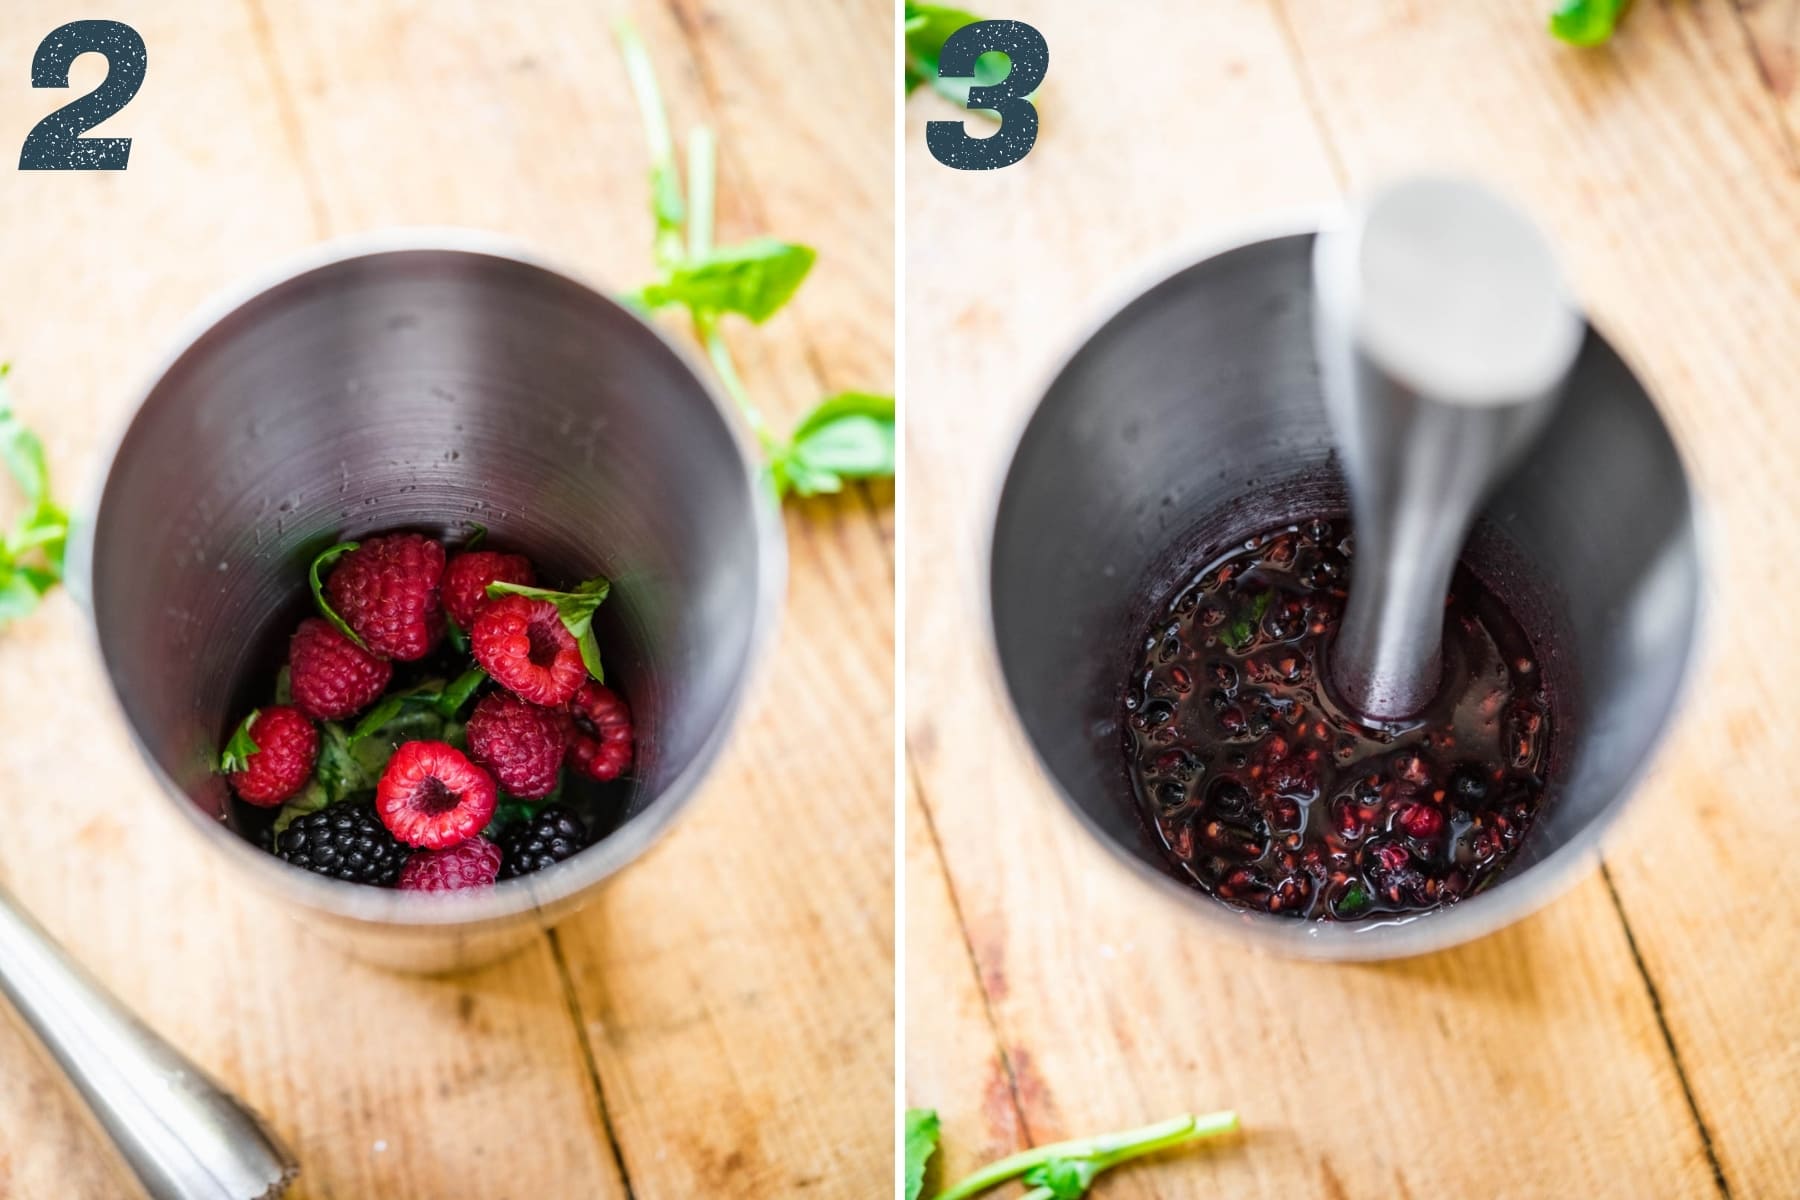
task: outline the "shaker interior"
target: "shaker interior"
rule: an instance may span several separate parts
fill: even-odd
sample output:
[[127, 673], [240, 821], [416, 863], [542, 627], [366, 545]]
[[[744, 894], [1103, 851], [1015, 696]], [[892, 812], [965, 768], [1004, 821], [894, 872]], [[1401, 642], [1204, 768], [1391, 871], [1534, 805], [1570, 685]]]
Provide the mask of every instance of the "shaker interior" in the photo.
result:
[[[1121, 748], [1122, 688], [1143, 623], [1176, 581], [1233, 541], [1301, 516], [1342, 513], [1346, 506], [1319, 389], [1311, 328], [1310, 234], [1245, 245], [1186, 269], [1132, 302], [1082, 346], [1055, 380], [1023, 434], [1004, 486], [994, 528], [990, 582], [993, 629], [1005, 684], [1031, 743], [1065, 796], [1090, 828], [1128, 857], [1160, 873], [1169, 870], [1136, 810]], [[1468, 560], [1531, 632], [1558, 706], [1547, 808], [1501, 885], [1456, 907], [1480, 909], [1559, 850], [1593, 834], [1650, 755], [1673, 703], [1694, 641], [1701, 576], [1690, 497], [1676, 451], [1645, 393], [1602, 339], [1590, 332], [1562, 407], [1537, 447], [1485, 508]], [[1313, 937], [1348, 937], [1353, 925], [1313, 930]], [[1196, 904], [1226, 911], [1199, 891], [1187, 891]], [[1283, 918], [1256, 917], [1258, 925], [1298, 925]]]
[[727, 718], [750, 659], [765, 552], [747, 467], [715, 403], [671, 350], [629, 313], [571, 280], [510, 258], [444, 250], [404, 250], [341, 260], [286, 281], [229, 314], [180, 355], [149, 394], [123, 440], [93, 521], [91, 589], [102, 652], [135, 733], [161, 770], [208, 815], [226, 812], [229, 792], [210, 767], [230, 724], [259, 701], [292, 629], [311, 603], [304, 580], [313, 553], [336, 540], [403, 528], [462, 538], [474, 523], [487, 527], [490, 544], [530, 554], [548, 582], [607, 575], [614, 587], [596, 622], [609, 679], [632, 706], [638, 741], [628, 813], [639, 816], [702, 751]]

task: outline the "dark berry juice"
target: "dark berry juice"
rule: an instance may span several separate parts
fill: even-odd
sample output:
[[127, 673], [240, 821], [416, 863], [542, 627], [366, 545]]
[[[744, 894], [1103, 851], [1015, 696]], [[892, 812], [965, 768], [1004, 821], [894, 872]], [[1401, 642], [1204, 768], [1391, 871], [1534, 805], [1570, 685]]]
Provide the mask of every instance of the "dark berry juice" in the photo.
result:
[[1231, 906], [1299, 918], [1354, 921], [1429, 911], [1492, 885], [1521, 844], [1542, 805], [1551, 722], [1549, 700], [1528, 638], [1506, 609], [1468, 570], [1458, 568], [1447, 603], [1441, 690], [1429, 710], [1405, 721], [1369, 723], [1338, 704], [1326, 682], [1328, 653], [1345, 608], [1353, 546], [1347, 522], [1320, 519], [1272, 530], [1217, 559], [1179, 590], [1147, 632], [1125, 696], [1128, 763], [1141, 809], [1173, 864], [1198, 887]]

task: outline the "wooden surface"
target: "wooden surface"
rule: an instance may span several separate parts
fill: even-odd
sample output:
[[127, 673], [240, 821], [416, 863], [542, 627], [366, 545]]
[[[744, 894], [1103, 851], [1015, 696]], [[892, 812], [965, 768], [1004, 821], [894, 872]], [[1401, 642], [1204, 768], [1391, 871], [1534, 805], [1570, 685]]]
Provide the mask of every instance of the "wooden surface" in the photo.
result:
[[[582, 914], [502, 965], [442, 982], [399, 977], [330, 956], [249, 907], [172, 819], [113, 717], [75, 605], [62, 595], [0, 637], [0, 879], [126, 1002], [269, 1117], [302, 1158], [306, 1198], [865, 1197], [885, 1186], [892, 1144], [892, 492], [886, 485], [790, 508], [791, 586], [783, 636], [723, 766], [683, 824]], [[136, 139], [124, 174], [0, 172], [0, 256], [9, 284], [0, 324], [17, 410], [45, 434], [62, 493], [72, 496], [131, 397], [193, 305], [317, 239], [392, 223], [458, 223], [508, 233], [621, 287], [650, 269], [645, 150], [607, 23], [629, 9], [656, 57], [678, 129], [706, 120], [722, 138], [720, 238], [775, 232], [816, 244], [820, 263], [789, 313], [735, 341], [751, 388], [783, 425], [828, 390], [892, 387], [893, 150], [889, 71], [841, 72], [845, 46], [891, 47], [891, 14], [883, 4], [519, 3], [444, 2], [151, 4], [126, 0], [106, 11], [141, 31], [151, 59], [143, 92], [101, 131]], [[12, 1029], [0, 1023], [0, 1198], [82, 1200], [115, 1195], [71, 1106]], [[10, 5], [0, 35], [0, 128], [11, 141], [71, 95], [26, 87], [36, 41], [87, 7], [35, 0]], [[807, 78], [833, 77], [832, 119], [820, 122]], [[77, 63], [77, 92], [99, 80], [101, 62]]]
[[[1800, 789], [1794, 781], [1788, 683], [1800, 670], [1788, 600], [1800, 589], [1800, 416], [1792, 384], [1800, 350], [1800, 107], [1794, 91], [1796, 4], [1639, 1], [1612, 47], [1581, 54], [1545, 35], [1542, 3], [1292, 0], [1140, 3], [1104, 19], [1078, 0], [1020, 0], [1003, 14], [1035, 24], [1052, 47], [1038, 145], [1018, 167], [979, 175], [942, 169], [924, 151], [923, 121], [948, 114], [934, 96], [914, 99], [906, 120], [908, 385], [907, 730], [914, 791], [907, 834], [907, 1102], [944, 1111], [947, 1175], [1023, 1144], [1144, 1123], [1185, 1109], [1240, 1108], [1245, 1135], [1107, 1177], [1095, 1197], [1800, 1196], [1800, 965], [1791, 897], [1800, 885]], [[1105, 859], [1054, 803], [1003, 722], [984, 666], [977, 603], [980, 527], [1011, 432], [1049, 369], [1101, 303], [1147, 262], [1267, 209], [1326, 201], [1387, 173], [1420, 165], [1477, 171], [1520, 198], [1551, 227], [1596, 318], [1643, 371], [1676, 429], [1708, 504], [1716, 581], [1707, 668], [1642, 797], [1605, 847], [1604, 866], [1535, 918], [1463, 949], [1385, 966], [1326, 967], [1262, 958], [1214, 941]]]

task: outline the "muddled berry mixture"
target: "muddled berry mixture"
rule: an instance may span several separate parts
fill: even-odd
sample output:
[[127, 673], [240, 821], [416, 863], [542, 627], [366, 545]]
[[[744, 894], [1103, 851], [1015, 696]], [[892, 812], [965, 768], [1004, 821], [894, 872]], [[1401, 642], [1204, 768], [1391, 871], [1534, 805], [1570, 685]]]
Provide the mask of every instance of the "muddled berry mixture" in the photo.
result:
[[254, 840], [291, 865], [346, 882], [427, 892], [477, 888], [546, 868], [586, 848], [617, 824], [620, 798], [601, 785], [620, 779], [633, 763], [634, 732], [626, 702], [600, 682], [601, 664], [591, 619], [608, 592], [606, 580], [589, 580], [566, 592], [542, 588], [529, 558], [475, 547], [476, 538], [457, 553], [418, 533], [397, 533], [334, 546], [317, 557], [310, 571], [318, 614], [301, 622], [288, 643], [287, 661], [270, 687], [271, 703], [248, 713], [231, 736], [218, 766], [242, 804], [239, 825]]
[[1127, 755], [1138, 799], [1173, 863], [1198, 887], [1231, 906], [1305, 919], [1356, 920], [1424, 912], [1456, 901], [1492, 884], [1521, 844], [1542, 804], [1551, 719], [1548, 696], [1529, 641], [1508, 612], [1467, 570], [1458, 569], [1447, 604], [1443, 688], [1427, 712], [1405, 721], [1365, 724], [1338, 704], [1324, 681], [1328, 650], [1344, 613], [1353, 545], [1347, 522], [1320, 520], [1274, 529], [1215, 561], [1179, 591], [1147, 633], [1125, 698]]

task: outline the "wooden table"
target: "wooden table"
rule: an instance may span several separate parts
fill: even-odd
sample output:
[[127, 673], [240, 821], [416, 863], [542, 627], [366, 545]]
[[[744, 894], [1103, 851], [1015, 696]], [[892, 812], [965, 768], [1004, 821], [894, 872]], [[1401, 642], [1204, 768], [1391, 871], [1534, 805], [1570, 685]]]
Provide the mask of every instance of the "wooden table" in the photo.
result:
[[[915, 98], [907, 112], [907, 714], [911, 786], [906, 839], [906, 1099], [943, 1111], [948, 1175], [1027, 1144], [1143, 1123], [1186, 1109], [1240, 1108], [1244, 1135], [1107, 1177], [1095, 1197], [1800, 1196], [1800, 956], [1796, 952], [1800, 825], [1789, 685], [1800, 669], [1792, 607], [1800, 585], [1800, 413], [1800, 182], [1797, 0], [1636, 4], [1612, 47], [1577, 53], [1545, 35], [1546, 0], [1222, 0], [1101, 7], [1072, 0], [1019, 0], [1000, 14], [1033, 23], [1051, 46], [1038, 145], [1020, 165], [984, 175], [942, 169], [924, 150], [923, 121], [948, 114], [936, 97]], [[1215, 942], [1107, 860], [1059, 809], [1002, 722], [984, 667], [977, 599], [981, 526], [1010, 435], [1057, 357], [1136, 268], [1235, 219], [1329, 199], [1390, 172], [1423, 165], [1476, 171], [1518, 196], [1552, 228], [1594, 316], [1646, 375], [1676, 429], [1710, 509], [1716, 582], [1707, 668], [1639, 803], [1608, 842], [1602, 866], [1541, 914], [1477, 944], [1410, 962], [1339, 968], [1269, 959]]]
[[[357, 1199], [868, 1196], [885, 1186], [890, 1155], [893, 1059], [892, 490], [885, 486], [788, 508], [792, 563], [785, 632], [724, 765], [679, 829], [582, 914], [491, 970], [435, 982], [392, 975], [333, 957], [252, 911], [168, 811], [114, 719], [76, 607], [62, 595], [0, 637], [0, 879], [129, 1005], [269, 1117], [305, 1163], [299, 1196]], [[212, 293], [323, 237], [397, 223], [459, 223], [508, 233], [621, 287], [650, 271], [646, 148], [607, 22], [629, 9], [657, 60], [678, 129], [708, 121], [722, 138], [720, 238], [775, 232], [817, 245], [820, 262], [790, 312], [734, 341], [750, 387], [783, 424], [828, 391], [893, 387], [892, 14], [885, 4], [477, 3], [126, 2], [107, 9], [37, 0], [9, 5], [0, 37], [0, 128], [11, 146], [43, 115], [102, 77], [98, 57], [77, 63], [74, 94], [30, 91], [28, 67], [37, 41], [66, 20], [103, 15], [129, 21], [148, 43], [149, 73], [139, 97], [98, 132], [136, 139], [126, 173], [0, 173], [0, 257], [9, 285], [0, 330], [17, 410], [44, 433], [62, 493], [70, 495], [189, 311]], [[75, 1110], [9, 1027], [0, 1023], [0, 1198], [82, 1200], [115, 1195]], [[881, 70], [843, 72], [845, 47], [876, 45]], [[818, 78], [833, 79], [830, 120], [818, 120]]]

